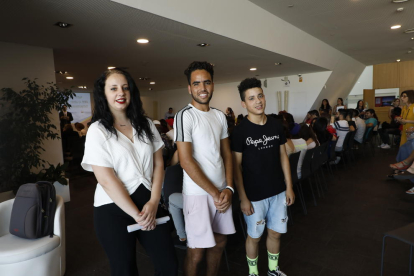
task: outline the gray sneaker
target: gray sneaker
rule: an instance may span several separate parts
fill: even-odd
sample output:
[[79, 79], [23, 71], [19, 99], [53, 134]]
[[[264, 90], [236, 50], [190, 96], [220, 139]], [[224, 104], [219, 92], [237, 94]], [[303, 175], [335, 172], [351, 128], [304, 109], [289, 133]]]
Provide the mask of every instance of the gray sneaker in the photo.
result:
[[271, 271], [269, 269], [267, 275], [270, 276], [287, 276], [286, 274], [279, 270], [279, 267], [276, 267], [276, 269]]

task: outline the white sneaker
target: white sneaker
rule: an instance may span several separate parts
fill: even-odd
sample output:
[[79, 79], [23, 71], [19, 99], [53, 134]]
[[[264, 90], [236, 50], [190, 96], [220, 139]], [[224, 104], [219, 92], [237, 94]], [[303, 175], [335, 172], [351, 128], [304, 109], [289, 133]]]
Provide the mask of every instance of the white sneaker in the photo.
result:
[[391, 148], [390, 145], [386, 144], [380, 148], [385, 149], [390, 149]]
[[383, 143], [377, 147], [381, 148], [387, 144]]

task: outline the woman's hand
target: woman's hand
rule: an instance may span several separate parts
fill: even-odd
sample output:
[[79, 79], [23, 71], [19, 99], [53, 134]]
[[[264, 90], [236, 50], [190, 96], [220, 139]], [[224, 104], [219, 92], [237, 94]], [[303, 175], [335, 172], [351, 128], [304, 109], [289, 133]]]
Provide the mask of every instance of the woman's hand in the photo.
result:
[[156, 224], [155, 221], [158, 204], [154, 202], [150, 201], [148, 201], [141, 210], [140, 217], [136, 220], [139, 225], [143, 226], [142, 230], [151, 230], [155, 229]]

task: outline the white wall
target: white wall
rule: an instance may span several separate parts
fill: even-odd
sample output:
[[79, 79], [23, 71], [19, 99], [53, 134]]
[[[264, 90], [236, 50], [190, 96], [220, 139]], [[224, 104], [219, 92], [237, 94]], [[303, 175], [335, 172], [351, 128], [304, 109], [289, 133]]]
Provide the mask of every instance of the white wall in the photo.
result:
[[[32, 79], [37, 78], [36, 83], [46, 85], [47, 82], [56, 82], [55, 77], [55, 73], [53, 53], [52, 49], [28, 46], [24, 45], [0, 42], [0, 88], [11, 88], [17, 92], [21, 90], [25, 87], [22, 79], [25, 77]], [[61, 140], [46, 140], [44, 144], [45, 151], [40, 157], [44, 159], [52, 164], [56, 165], [59, 163], [63, 163], [63, 158]], [[52, 123], [59, 127], [59, 120], [58, 113], [56, 110], [50, 117]]]
[[[276, 91], [282, 91], [282, 104], [283, 100], [284, 91], [289, 89], [289, 102], [288, 111], [294, 115], [295, 121], [301, 122], [324, 86], [331, 73], [332, 72], [319, 72], [321, 73], [302, 74], [303, 82], [299, 82], [299, 77], [296, 75], [292, 76], [288, 76], [290, 83], [290, 87], [285, 87], [280, 77], [272, 78], [267, 78], [267, 89], [263, 84], [264, 79], [262, 79], [262, 85], [266, 98], [267, 105], [266, 109], [266, 113], [278, 113]], [[223, 111], [225, 111], [227, 107], [231, 107], [236, 115], [241, 114], [247, 114], [246, 110], [241, 107], [241, 102], [237, 87], [240, 82], [232, 82], [234, 83], [218, 84], [215, 85], [214, 93], [210, 105]], [[162, 118], [165, 112], [167, 112], [169, 107], [173, 107], [176, 112], [191, 102], [191, 98], [186, 87], [179, 89], [157, 92], [157, 100], [159, 104], [158, 118]], [[282, 110], [286, 108], [282, 105]]]
[[[260, 48], [325, 68], [332, 71], [326, 83], [327, 89], [320, 90], [320, 94], [310, 103], [313, 109], [318, 108], [322, 99], [327, 98], [337, 99], [339, 97], [346, 98], [365, 67], [365, 65], [296, 27], [261, 8], [248, 0], [213, 0], [209, 1], [197, 0], [160, 0], [156, 1], [140, 0], [113, 0], [113, 1], [173, 20]], [[245, 20], [251, 17], [255, 20]], [[209, 12], [199, 12], [205, 10]]]

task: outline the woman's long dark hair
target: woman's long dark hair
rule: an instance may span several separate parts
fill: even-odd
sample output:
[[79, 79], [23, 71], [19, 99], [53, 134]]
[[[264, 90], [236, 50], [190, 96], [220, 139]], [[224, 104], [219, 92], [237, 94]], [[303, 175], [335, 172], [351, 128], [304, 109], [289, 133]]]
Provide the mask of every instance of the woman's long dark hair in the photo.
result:
[[300, 129], [298, 133], [295, 137], [304, 139], [306, 142], [310, 137], [315, 142], [316, 146], [320, 146], [319, 145], [317, 137], [311, 128], [305, 123], [301, 123], [300, 125]]
[[327, 131], [328, 121], [328, 119], [324, 117], [321, 117], [317, 118], [313, 126], [313, 131], [317, 138], [320, 144], [322, 144], [326, 142], [331, 140], [332, 135]]
[[[359, 103], [362, 102], [363, 103], [362, 99], [361, 101], [360, 99], [357, 103], [357, 105], [356, 109], [359, 111], [360, 111], [359, 107]], [[362, 103], [362, 109], [364, 109], [364, 105]]]
[[105, 93], [105, 84], [108, 77], [113, 74], [122, 74], [126, 79], [128, 84], [130, 95], [130, 103], [126, 110], [126, 115], [130, 120], [133, 127], [136, 131], [137, 136], [141, 141], [145, 142], [145, 136], [151, 143], [154, 139], [154, 135], [151, 129], [150, 124], [146, 116], [143, 108], [139, 90], [130, 74], [122, 69], [116, 68], [104, 72], [94, 83], [94, 90], [93, 92], [95, 104], [91, 123], [98, 121], [111, 133], [117, 135], [114, 125], [114, 118], [109, 108]]
[[[331, 109], [331, 107], [328, 100], [327, 99], [323, 99], [321, 105], [320, 109], [324, 109], [322, 110], [329, 109], [327, 110]], [[324, 107], [323, 102], [326, 101], [327, 103], [326, 108]]]

